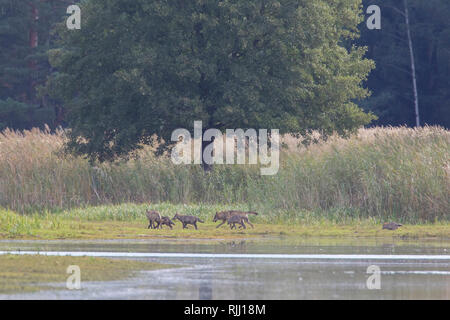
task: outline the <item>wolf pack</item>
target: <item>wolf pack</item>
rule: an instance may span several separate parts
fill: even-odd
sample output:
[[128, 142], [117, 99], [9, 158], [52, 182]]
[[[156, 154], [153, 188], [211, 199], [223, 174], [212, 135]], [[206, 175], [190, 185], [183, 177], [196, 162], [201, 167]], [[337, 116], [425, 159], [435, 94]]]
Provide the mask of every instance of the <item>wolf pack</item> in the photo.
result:
[[[173, 218], [166, 216], [162, 216], [158, 211], [152, 210], [147, 210], [146, 215], [149, 222], [148, 229], [162, 229], [164, 225], [172, 229], [177, 219], [182, 225], [183, 229], [187, 228], [189, 225], [193, 225], [196, 230], [198, 229], [197, 222], [204, 223], [199, 217], [190, 215], [181, 215], [177, 212]], [[215, 227], [217, 228], [221, 226], [226, 222], [231, 229], [236, 229], [238, 224], [240, 230], [241, 228], [246, 229], [246, 223], [253, 228], [253, 224], [249, 220], [248, 215], [258, 215], [258, 212], [250, 211], [229, 210], [227, 211], [216, 212], [212, 222], [223, 221]]]

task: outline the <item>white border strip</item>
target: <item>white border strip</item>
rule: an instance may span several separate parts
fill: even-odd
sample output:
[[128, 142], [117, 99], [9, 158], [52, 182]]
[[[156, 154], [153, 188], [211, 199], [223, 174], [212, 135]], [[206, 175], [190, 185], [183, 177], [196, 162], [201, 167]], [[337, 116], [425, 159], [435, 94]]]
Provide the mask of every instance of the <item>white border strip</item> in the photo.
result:
[[128, 252], [95, 252], [61, 251], [0, 251], [0, 255], [10, 254], [23, 255], [32, 255], [63, 256], [74, 256], [78, 257], [82, 256], [99, 257], [124, 257], [147, 258], [231, 258], [254, 259], [320, 259], [343, 260], [450, 260], [450, 255], [388, 255], [366, 254], [225, 254], [203, 253], [150, 253]]

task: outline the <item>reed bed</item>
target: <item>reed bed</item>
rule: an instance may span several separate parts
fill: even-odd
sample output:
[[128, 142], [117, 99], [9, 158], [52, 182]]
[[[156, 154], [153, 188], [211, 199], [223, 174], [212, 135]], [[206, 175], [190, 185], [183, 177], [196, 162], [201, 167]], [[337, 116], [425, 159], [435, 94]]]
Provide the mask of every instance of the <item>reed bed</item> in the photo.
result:
[[[303, 221], [310, 219], [328, 219], [340, 221], [357, 218], [392, 219], [411, 223], [448, 221], [450, 212], [450, 131], [437, 127], [427, 127], [412, 129], [403, 127], [362, 129], [355, 135], [347, 139], [336, 137], [305, 147], [295, 138], [288, 136], [283, 137], [284, 147], [281, 152], [281, 164], [277, 176], [261, 176], [258, 167], [253, 165], [216, 165], [211, 172], [205, 172], [197, 165], [174, 165], [167, 156], [155, 156], [152, 147], [145, 147], [136, 153], [136, 158], [108, 163], [89, 163], [86, 159], [65, 154], [61, 151], [65, 141], [64, 131], [53, 133], [36, 129], [20, 132], [8, 130], [0, 133], [0, 207], [24, 214], [37, 213], [46, 214], [85, 207], [128, 203], [161, 205], [165, 203], [188, 206], [192, 204], [225, 208], [237, 208], [258, 210], [267, 221]], [[111, 214], [105, 211], [105, 217]], [[123, 215], [123, 219], [131, 215]]]

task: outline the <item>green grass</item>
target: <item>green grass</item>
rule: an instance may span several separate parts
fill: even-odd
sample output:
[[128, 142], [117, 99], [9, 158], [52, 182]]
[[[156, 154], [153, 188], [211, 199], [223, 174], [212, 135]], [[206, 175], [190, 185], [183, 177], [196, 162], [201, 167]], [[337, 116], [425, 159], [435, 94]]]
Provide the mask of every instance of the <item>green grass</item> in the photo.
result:
[[69, 265], [76, 265], [80, 267], [81, 277], [81, 287], [84, 281], [108, 281], [124, 279], [131, 276], [136, 272], [142, 270], [152, 270], [171, 267], [167, 265], [131, 260], [123, 260], [92, 257], [47, 256], [39, 255], [0, 255], [0, 293], [32, 292], [44, 289], [56, 289], [63, 290], [67, 289], [53, 284], [64, 285], [70, 275], [66, 272]]
[[[54, 213], [23, 215], [7, 210], [0, 210], [0, 239], [128, 239], [161, 238], [169, 239], [173, 238], [208, 239], [224, 239], [247, 238], [267, 236], [289, 236], [294, 238], [310, 236], [357, 237], [435, 238], [443, 238], [448, 239], [450, 234], [450, 225], [448, 221], [412, 225], [408, 224], [395, 231], [381, 230], [382, 221], [374, 218], [342, 217], [342, 213], [333, 213], [317, 215], [313, 213], [301, 212], [289, 220], [285, 215], [277, 221], [263, 211], [256, 217], [249, 217], [255, 226], [254, 230], [249, 226], [244, 230], [230, 230], [226, 223], [217, 229], [219, 222], [213, 223], [212, 219], [216, 211], [229, 209], [229, 207], [218, 205], [178, 205], [163, 203], [151, 205], [124, 204], [116, 206], [104, 206], [80, 208]], [[172, 230], [165, 226], [162, 230], [147, 229], [148, 222], [145, 216], [145, 210], [150, 207], [171, 218], [177, 212], [201, 217], [206, 223], [198, 223], [198, 231], [191, 226], [187, 229], [183, 229], [178, 221]], [[235, 207], [245, 210], [245, 205]]]
[[[91, 164], [85, 159], [62, 154], [61, 149], [65, 140], [63, 133], [51, 134], [37, 130], [21, 132], [6, 131], [0, 134], [0, 206], [22, 213], [51, 213], [83, 207], [129, 203], [151, 203], [164, 210], [164, 206], [195, 203], [195, 212], [202, 215], [212, 207], [243, 208], [264, 212], [264, 222], [277, 223], [298, 223], [323, 219], [342, 222], [355, 219], [395, 220], [411, 224], [450, 221], [450, 131], [437, 127], [410, 129], [401, 127], [363, 129], [349, 139], [334, 137], [307, 148], [297, 146], [300, 141], [291, 137], [283, 137], [285, 147], [281, 153], [281, 164], [278, 174], [274, 176], [261, 176], [258, 167], [247, 165], [216, 165], [212, 172], [204, 172], [199, 166], [191, 165], [179, 166], [173, 165], [167, 155], [156, 157], [151, 146], [136, 153], [136, 158], [111, 163]], [[124, 213], [121, 208], [117, 213], [97, 211], [94, 215], [113, 215], [118, 222]], [[18, 223], [18, 233], [23, 231]]]

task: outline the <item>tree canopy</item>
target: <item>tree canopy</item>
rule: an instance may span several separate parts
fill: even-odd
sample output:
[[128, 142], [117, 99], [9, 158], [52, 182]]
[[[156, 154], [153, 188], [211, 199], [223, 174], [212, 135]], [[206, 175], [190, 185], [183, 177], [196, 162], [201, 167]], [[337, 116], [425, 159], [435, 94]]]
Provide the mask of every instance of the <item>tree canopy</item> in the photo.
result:
[[61, 99], [68, 111], [70, 131], [70, 148], [77, 153], [89, 155], [93, 159], [108, 160], [128, 153], [155, 135], [169, 143], [172, 131], [177, 128], [192, 129], [194, 120], [202, 120], [204, 128], [256, 128], [280, 129], [280, 133], [306, 134], [316, 129], [325, 135], [335, 132], [344, 135], [371, 121], [374, 115], [363, 112], [356, 103], [370, 94], [363, 84], [374, 65], [371, 60], [364, 58], [365, 47], [348, 46], [349, 42], [358, 36], [358, 25], [362, 20], [360, 0], [315, 1], [305, 0], [257, 0], [247, 1], [231, 0], [155, 1], [137, 0], [90, 0], [82, 2], [82, 19], [81, 30], [67, 30], [62, 24], [58, 32], [61, 39], [56, 49], [50, 51], [50, 62], [58, 70], [48, 82], [47, 89], [54, 98]]
[[56, 22], [60, 22], [65, 12], [64, 5], [58, 0], [29, 0], [25, 1], [9, 0], [0, 0], [0, 130], [9, 127], [15, 129], [29, 129], [33, 127], [42, 127], [46, 123], [52, 126], [55, 124], [55, 106], [37, 96], [37, 87], [45, 83], [51, 70], [48, 60], [47, 51], [52, 47], [52, 29]]
[[[330, 108], [322, 108], [334, 82], [347, 87], [346, 94], [353, 91], [342, 80], [346, 66], [356, 65], [349, 79], [364, 75], [368, 63], [359, 52], [353, 61], [348, 61], [353, 51], [351, 46], [368, 47], [366, 58], [374, 61], [376, 66], [370, 73], [366, 85], [373, 94], [363, 99], [357, 98], [348, 100], [379, 117], [370, 125], [414, 125], [413, 89], [402, 0], [362, 0], [364, 13], [369, 5], [381, 6], [381, 30], [369, 30], [361, 19], [358, 1], [247, 1], [243, 3], [224, 1], [216, 3], [192, 1], [188, 5], [180, 1], [146, 3], [137, 1], [84, 1], [82, 18], [85, 29], [68, 34], [62, 28], [56, 35], [55, 26], [58, 22], [65, 27], [66, 8], [79, 0], [0, 0], [0, 128], [27, 129], [49, 125], [51, 129], [61, 125], [68, 128], [66, 109], [72, 110], [83, 99], [90, 99], [79, 86], [64, 94], [64, 83], [58, 83], [65, 76], [97, 86], [88, 76], [75, 75], [83, 70], [78, 61], [83, 61], [83, 68], [91, 68], [79, 55], [80, 50], [93, 57], [89, 62], [99, 77], [110, 77], [117, 87], [120, 80], [130, 87], [133, 81], [139, 83], [131, 92], [143, 91], [142, 83], [159, 92], [159, 96], [140, 97], [139, 114], [143, 105], [163, 98], [163, 92], [154, 85], [158, 74], [149, 72], [150, 68], [171, 79], [173, 87], [185, 80], [198, 88], [198, 79], [204, 74], [203, 84], [208, 83], [208, 99], [200, 98], [196, 91], [184, 96], [178, 87], [172, 98], [182, 100], [178, 112], [184, 114], [187, 123], [192, 117], [193, 96], [202, 101], [194, 106], [202, 119], [239, 125], [270, 124], [284, 119], [285, 126], [304, 133], [309, 128], [325, 128], [324, 133], [335, 127], [342, 132], [346, 122], [364, 123], [368, 119], [354, 106], [356, 113], [349, 117], [345, 112], [336, 122]], [[450, 26], [449, 22], [450, 4], [447, 0], [408, 0], [410, 27], [415, 60], [421, 124], [450, 126], [449, 43]], [[52, 77], [48, 87], [54, 96], [64, 96], [64, 99], [49, 99], [48, 95], [38, 95], [39, 88], [51, 73]], [[94, 61], [104, 53], [114, 60], [111, 70], [102, 70]], [[145, 127], [152, 133], [156, 125], [144, 125], [132, 120], [138, 132]], [[159, 123], [173, 123], [166, 114], [157, 116]], [[95, 112], [107, 111], [111, 119], [118, 115], [107, 106]], [[257, 66], [270, 66], [270, 58], [281, 65], [264, 69]], [[268, 109], [269, 104], [276, 111], [261, 113], [258, 108]], [[357, 33], [355, 20], [359, 21], [360, 39], [354, 39]], [[217, 51], [225, 58], [211, 61]], [[164, 50], [171, 52], [164, 61], [160, 56]], [[188, 53], [185, 46], [195, 40], [195, 44]], [[101, 145], [101, 137], [96, 132], [96, 145]], [[49, 51], [52, 55], [53, 68], [48, 62]], [[157, 68], [148, 63], [165, 62]], [[88, 37], [88, 32], [94, 32], [96, 37]], [[299, 105], [288, 110], [290, 104], [295, 103]], [[64, 56], [68, 64], [57, 59]], [[108, 46], [107, 41], [120, 41]], [[201, 111], [207, 104], [210, 111]], [[150, 58], [149, 52], [159, 56]], [[344, 105], [338, 101], [333, 107]], [[236, 48], [235, 55], [227, 56]], [[66, 67], [75, 62], [77, 67]], [[259, 59], [251, 60], [253, 53]], [[358, 60], [366, 67], [360, 68]], [[356, 120], [361, 115], [365, 121]], [[343, 109], [336, 108], [339, 115]], [[111, 94], [104, 92], [103, 98]], [[123, 85], [121, 92], [128, 89]], [[279, 95], [280, 90], [287, 94]], [[172, 69], [163, 70], [170, 65]]]

